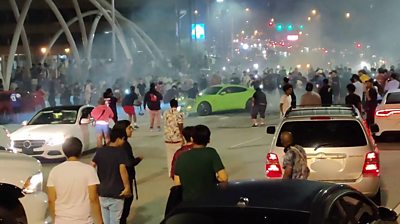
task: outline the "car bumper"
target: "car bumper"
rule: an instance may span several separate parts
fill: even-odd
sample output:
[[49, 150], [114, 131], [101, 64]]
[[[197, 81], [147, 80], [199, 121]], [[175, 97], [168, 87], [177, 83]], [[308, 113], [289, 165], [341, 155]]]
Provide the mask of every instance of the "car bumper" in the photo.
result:
[[372, 197], [376, 195], [378, 193], [380, 186], [380, 177], [376, 176], [361, 176], [361, 177], [355, 180], [351, 181], [326, 181], [338, 184], [344, 184], [349, 186], [359, 191], [368, 197]]
[[15, 152], [22, 153], [31, 156], [40, 160], [65, 160], [65, 156], [62, 150], [62, 149], [61, 145], [51, 146], [47, 145], [43, 145], [42, 147], [30, 149], [12, 147], [9, 149]]
[[31, 194], [27, 194], [22, 198], [19, 199], [25, 211], [28, 223], [51, 223], [51, 219], [47, 216], [48, 200], [47, 194], [43, 192], [38, 192]]
[[391, 120], [384, 118], [375, 118], [375, 122], [378, 126], [379, 128], [379, 132], [375, 133], [376, 136], [380, 136], [385, 132], [400, 132], [400, 121], [398, 120]]

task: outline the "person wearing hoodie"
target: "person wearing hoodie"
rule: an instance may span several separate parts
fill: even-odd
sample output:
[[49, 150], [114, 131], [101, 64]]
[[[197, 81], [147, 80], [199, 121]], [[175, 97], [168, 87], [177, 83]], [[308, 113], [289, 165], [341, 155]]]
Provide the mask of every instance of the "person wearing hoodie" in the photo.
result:
[[161, 101], [163, 100], [163, 96], [156, 89], [156, 87], [155, 83], [151, 83], [150, 86], [150, 90], [145, 94], [143, 104], [144, 109], [146, 110], [146, 106], [148, 108], [150, 117], [150, 131], [154, 131], [154, 123], [156, 124], [158, 132], [159, 131], [161, 131]]

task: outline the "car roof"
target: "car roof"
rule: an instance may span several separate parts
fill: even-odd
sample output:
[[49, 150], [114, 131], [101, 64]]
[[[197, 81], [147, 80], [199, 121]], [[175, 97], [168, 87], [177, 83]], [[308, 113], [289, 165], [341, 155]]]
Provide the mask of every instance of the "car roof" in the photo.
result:
[[88, 106], [86, 107], [91, 107], [93, 106], [85, 105], [71, 105], [69, 106], [62, 106], [48, 107], [41, 110], [41, 111], [45, 111], [62, 110], [74, 110], [78, 111], [80, 108]]
[[212, 87], [220, 87], [224, 88], [229, 87], [240, 87], [244, 88], [249, 89], [248, 87], [242, 85], [232, 84], [221, 84], [217, 85], [214, 85], [209, 87], [209, 88]]
[[322, 204], [322, 192], [330, 192], [334, 189], [348, 189], [348, 187], [325, 182], [321, 182], [302, 180], [268, 180], [264, 181], [255, 181], [233, 182], [229, 183], [228, 186], [224, 187], [196, 201], [182, 204], [182, 207], [236, 207], [241, 198], [249, 198], [249, 203], [247, 207], [288, 210], [306, 212], [311, 212], [312, 209], [319, 200]]
[[396, 90], [391, 90], [388, 92], [387, 93], [387, 94], [394, 93], [400, 93], [400, 89], [394, 89]]
[[285, 118], [301, 118], [315, 116], [321, 116], [338, 117], [345, 118], [343, 117], [351, 118], [355, 118], [359, 117], [359, 113], [358, 110], [353, 107], [348, 106], [336, 105], [332, 105], [334, 106], [329, 106], [303, 107], [299, 107], [291, 109], [288, 110], [285, 115]]

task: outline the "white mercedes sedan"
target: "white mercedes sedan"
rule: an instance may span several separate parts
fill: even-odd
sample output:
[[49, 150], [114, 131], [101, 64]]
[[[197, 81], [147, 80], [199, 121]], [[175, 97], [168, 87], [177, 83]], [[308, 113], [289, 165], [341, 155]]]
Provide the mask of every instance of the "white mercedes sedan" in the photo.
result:
[[23, 153], [34, 157], [43, 162], [52, 161], [52, 162], [65, 160], [65, 156], [61, 147], [67, 137], [77, 137], [83, 142], [83, 152], [86, 152], [96, 147], [96, 135], [95, 128], [92, 124], [90, 117], [90, 114], [93, 109], [93, 106], [83, 105], [85, 106], [61, 106], [45, 108], [36, 113], [29, 122], [25, 122], [21, 128], [10, 134], [11, 144], [10, 149], [15, 152]]

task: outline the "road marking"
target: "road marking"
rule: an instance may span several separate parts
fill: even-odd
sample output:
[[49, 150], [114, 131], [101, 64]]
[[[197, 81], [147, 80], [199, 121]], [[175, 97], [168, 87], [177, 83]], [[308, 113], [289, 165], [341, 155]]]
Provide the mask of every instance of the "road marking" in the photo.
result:
[[229, 149], [231, 149], [239, 147], [243, 145], [245, 145], [252, 142], [257, 141], [265, 137], [263, 136], [255, 138], [254, 138], [238, 144], [230, 146]]

